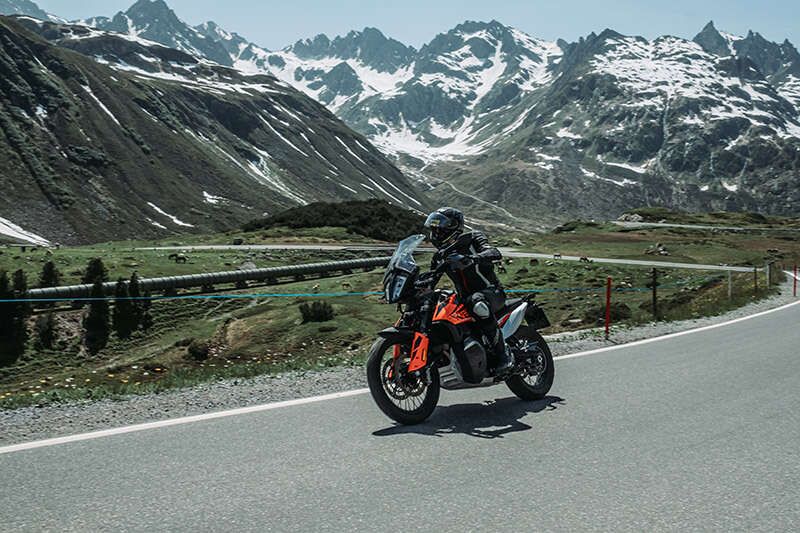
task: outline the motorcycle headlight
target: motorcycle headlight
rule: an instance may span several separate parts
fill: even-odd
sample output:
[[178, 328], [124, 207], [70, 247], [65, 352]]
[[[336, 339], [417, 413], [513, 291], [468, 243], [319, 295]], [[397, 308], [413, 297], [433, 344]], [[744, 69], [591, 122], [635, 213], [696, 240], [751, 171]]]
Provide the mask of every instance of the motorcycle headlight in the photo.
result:
[[406, 283], [408, 280], [408, 274], [397, 274], [391, 285], [387, 289], [387, 299], [390, 303], [394, 303], [398, 301], [401, 297], [403, 293]]

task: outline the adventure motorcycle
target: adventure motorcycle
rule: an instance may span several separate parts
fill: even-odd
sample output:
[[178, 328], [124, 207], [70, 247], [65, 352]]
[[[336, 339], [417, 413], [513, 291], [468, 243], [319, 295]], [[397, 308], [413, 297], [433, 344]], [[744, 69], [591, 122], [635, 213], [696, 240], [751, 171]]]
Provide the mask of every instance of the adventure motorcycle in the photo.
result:
[[528, 298], [508, 300], [504, 309], [497, 314], [501, 331], [515, 362], [512, 371], [501, 376], [492, 375], [495, 362], [487, 355], [483, 336], [467, 309], [453, 291], [435, 290], [444, 273], [446, 262], [434, 271], [421, 273], [413, 258], [413, 253], [426, 238], [422, 235], [415, 235], [400, 242], [388, 266], [383, 282], [385, 297], [388, 303], [397, 304], [402, 316], [394, 327], [383, 330], [369, 352], [366, 370], [371, 395], [381, 410], [395, 421], [407, 425], [421, 423], [432, 414], [437, 404], [441, 388], [452, 390], [492, 386], [503, 382], [521, 399], [530, 401], [543, 399], [551, 388], [554, 377], [553, 359], [549, 347], [537, 330], [551, 325], [542, 309]]

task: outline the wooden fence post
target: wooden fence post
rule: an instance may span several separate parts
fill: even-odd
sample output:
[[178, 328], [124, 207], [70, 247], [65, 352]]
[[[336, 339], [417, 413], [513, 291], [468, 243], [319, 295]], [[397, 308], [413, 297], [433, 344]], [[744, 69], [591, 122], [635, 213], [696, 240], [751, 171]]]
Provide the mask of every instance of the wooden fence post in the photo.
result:
[[728, 274], [728, 299], [732, 301], [733, 293], [733, 273], [729, 269]]
[[611, 301], [612, 281], [612, 277], [607, 277], [606, 292], [606, 302], [605, 325], [605, 339], [608, 340], [610, 336], [611, 314]]
[[652, 309], [653, 317], [654, 321], [658, 321], [658, 307], [657, 296], [658, 276], [658, 272], [656, 268], [652, 268], [652, 282], [651, 280], [652, 287]]

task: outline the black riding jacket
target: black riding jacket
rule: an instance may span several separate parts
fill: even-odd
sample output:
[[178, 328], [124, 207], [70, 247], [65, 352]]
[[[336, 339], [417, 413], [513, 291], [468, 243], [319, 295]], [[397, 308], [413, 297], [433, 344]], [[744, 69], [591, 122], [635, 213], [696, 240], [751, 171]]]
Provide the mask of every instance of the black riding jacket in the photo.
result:
[[436, 252], [432, 260], [432, 270], [436, 269], [446, 258], [454, 254], [464, 255], [473, 259], [475, 263], [463, 270], [448, 269], [446, 273], [453, 282], [459, 295], [466, 296], [493, 286], [501, 289], [501, 285], [495, 273], [493, 263], [502, 260], [502, 256], [499, 250], [491, 245], [483, 232], [475, 231], [461, 235], [454, 244], [442, 250]]

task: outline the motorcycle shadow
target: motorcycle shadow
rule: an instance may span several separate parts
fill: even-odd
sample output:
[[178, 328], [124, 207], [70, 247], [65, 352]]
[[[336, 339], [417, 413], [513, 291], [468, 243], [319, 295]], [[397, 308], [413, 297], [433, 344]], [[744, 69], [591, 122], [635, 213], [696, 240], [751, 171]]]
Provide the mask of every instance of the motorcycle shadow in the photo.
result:
[[478, 438], [491, 439], [503, 438], [507, 434], [530, 430], [533, 427], [520, 420], [527, 415], [556, 409], [565, 405], [565, 400], [557, 396], [548, 396], [541, 400], [533, 402], [525, 402], [515, 398], [506, 398], [486, 403], [458, 404], [438, 407], [429, 420], [418, 425], [412, 426], [396, 425], [373, 432], [375, 436], [381, 437], [405, 434], [416, 434], [441, 437], [450, 434], [462, 434]]

